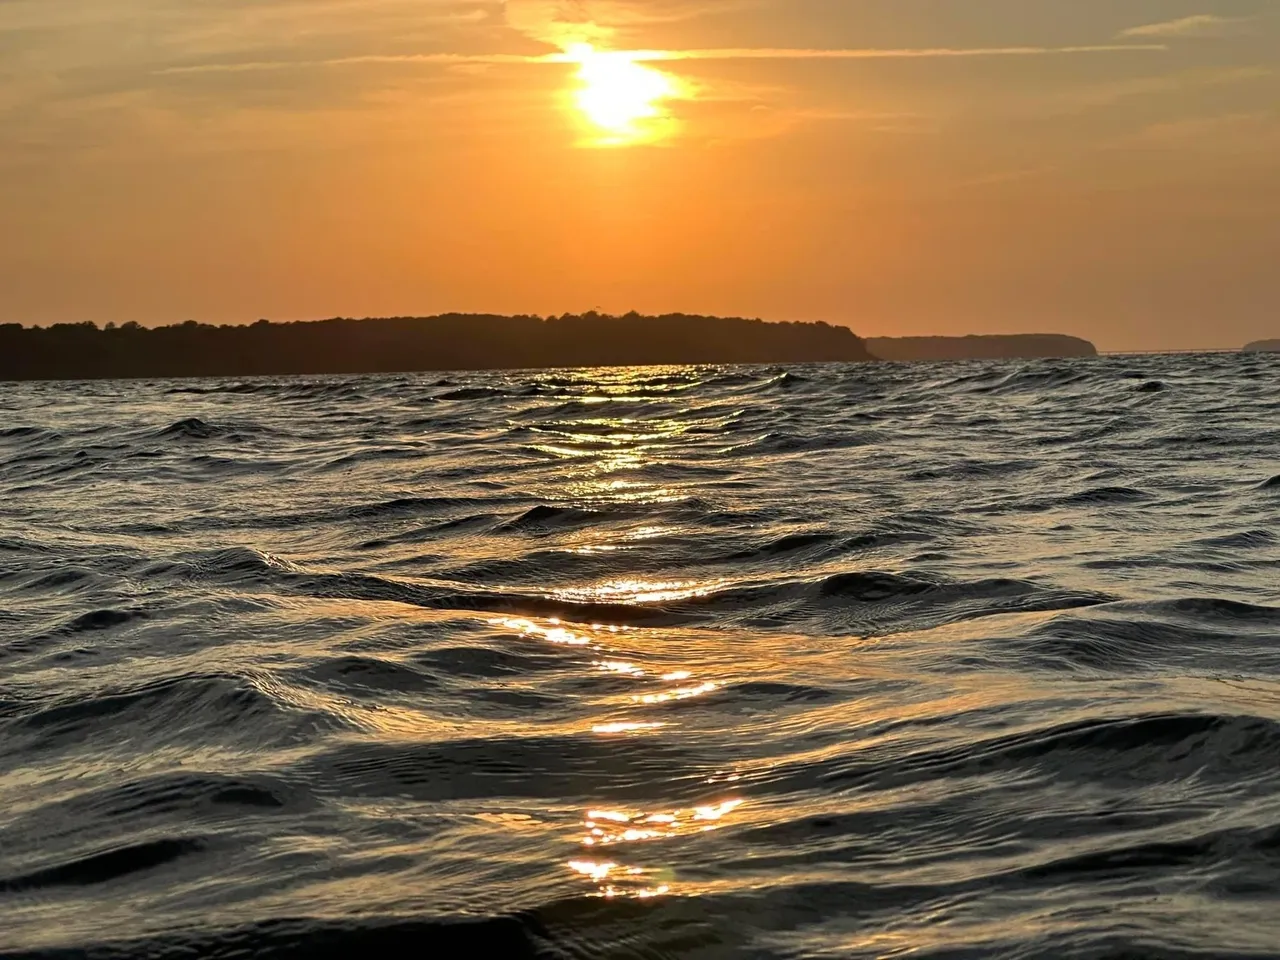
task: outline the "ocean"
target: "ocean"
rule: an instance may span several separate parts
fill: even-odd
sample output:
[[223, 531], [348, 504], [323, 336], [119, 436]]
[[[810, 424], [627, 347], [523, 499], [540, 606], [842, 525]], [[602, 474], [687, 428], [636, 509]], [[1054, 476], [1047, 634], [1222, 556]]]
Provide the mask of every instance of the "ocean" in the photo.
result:
[[499, 958], [1163, 958], [1280, 956], [1280, 357], [1207, 355], [1022, 362], [658, 368], [276, 379], [0, 384], [0, 958], [494, 957]]

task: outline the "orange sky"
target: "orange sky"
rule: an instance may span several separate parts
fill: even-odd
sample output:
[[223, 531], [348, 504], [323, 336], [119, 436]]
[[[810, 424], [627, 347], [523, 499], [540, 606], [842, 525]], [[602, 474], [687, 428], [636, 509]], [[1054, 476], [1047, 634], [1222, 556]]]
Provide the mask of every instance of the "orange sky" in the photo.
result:
[[1104, 349], [1227, 347], [1280, 333], [1280, 7], [1267, 0], [328, 0], [0, 0], [0, 321], [218, 322], [444, 312], [686, 311], [846, 323], [865, 335], [1053, 330], [1090, 337]]

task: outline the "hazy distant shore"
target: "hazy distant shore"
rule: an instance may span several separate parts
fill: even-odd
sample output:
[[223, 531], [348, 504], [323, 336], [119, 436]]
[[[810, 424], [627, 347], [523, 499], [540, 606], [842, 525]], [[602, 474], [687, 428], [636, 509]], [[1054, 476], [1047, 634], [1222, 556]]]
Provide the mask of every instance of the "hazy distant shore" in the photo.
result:
[[1268, 352], [1280, 352], [1280, 339], [1273, 339], [1256, 341], [1248, 344], [1243, 348], [1243, 352], [1249, 353]]
[[1028, 359], [1093, 357], [1099, 355], [1096, 347], [1088, 341], [1075, 337], [1053, 334], [1026, 334], [1022, 335], [1006, 335], [943, 337], [868, 338], [866, 344], [876, 357], [889, 361], [936, 361], [990, 359]]

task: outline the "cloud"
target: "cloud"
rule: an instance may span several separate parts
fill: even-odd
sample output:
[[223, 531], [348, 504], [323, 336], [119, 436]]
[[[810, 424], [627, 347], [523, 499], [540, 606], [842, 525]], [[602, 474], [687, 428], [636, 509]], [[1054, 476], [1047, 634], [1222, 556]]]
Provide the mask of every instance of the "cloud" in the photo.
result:
[[1273, 112], [1237, 113], [1209, 116], [1189, 117], [1149, 125], [1133, 136], [1129, 142], [1160, 146], [1166, 146], [1254, 157], [1273, 155], [1267, 144], [1280, 145], [1280, 116]]
[[634, 28], [693, 20], [710, 13], [723, 14], [728, 10], [758, 5], [759, 0], [626, 0], [505, 0], [505, 12], [507, 25], [529, 38], [563, 49], [585, 43], [595, 46], [611, 45], [621, 32]]
[[168, 67], [153, 71], [158, 76], [215, 73], [246, 73], [368, 65], [418, 64], [451, 66], [516, 64], [521, 65], [566, 61], [562, 55], [530, 56], [511, 54], [473, 54], [430, 53], [426, 54], [358, 55], [317, 60], [267, 60], [196, 64]]
[[[936, 48], [861, 48], [849, 49], [741, 48], [626, 51], [627, 59], [637, 62], [717, 61], [748, 60], [856, 60], [1055, 56], [1102, 53], [1165, 52], [1168, 48], [1162, 44], [1111, 44], [1102, 45], [1058, 47]], [[476, 64], [515, 65], [566, 64], [579, 62], [573, 53], [554, 53], [542, 55], [425, 53], [397, 55], [363, 55], [321, 60], [293, 61], [267, 61], [200, 64], [167, 68], [156, 72], [164, 74], [261, 71], [378, 64], [428, 64], [451, 65]]]
[[602, 45], [608, 42], [615, 30], [610, 26], [602, 25], [598, 16], [602, 5], [584, 0], [508, 0], [506, 7], [506, 18], [508, 25], [518, 32], [532, 39], [564, 49], [576, 44]]
[[[1073, 89], [1057, 99], [1057, 104], [1072, 109], [1103, 108], [1131, 99], [1160, 97], [1169, 94], [1183, 94], [1192, 90], [1250, 83], [1275, 77], [1275, 71], [1267, 67], [1246, 66], [1225, 69], [1195, 70], [1157, 76], [1133, 77], [1095, 86]], [[1045, 110], [1045, 104], [1042, 99], [1036, 98], [1036, 109]]]
[[738, 48], [660, 51], [635, 51], [630, 58], [641, 61], [722, 60], [901, 59], [1031, 56], [1145, 51], [1162, 52], [1168, 49], [1162, 44], [1108, 44], [1100, 45], [1057, 47], [1034, 46], [969, 48], [866, 48], [842, 49], [752, 48]]
[[1242, 32], [1250, 18], [1233, 18], [1207, 14], [1201, 14], [1168, 21], [1132, 27], [1121, 32], [1120, 37], [1137, 38], [1197, 38], [1230, 36]]

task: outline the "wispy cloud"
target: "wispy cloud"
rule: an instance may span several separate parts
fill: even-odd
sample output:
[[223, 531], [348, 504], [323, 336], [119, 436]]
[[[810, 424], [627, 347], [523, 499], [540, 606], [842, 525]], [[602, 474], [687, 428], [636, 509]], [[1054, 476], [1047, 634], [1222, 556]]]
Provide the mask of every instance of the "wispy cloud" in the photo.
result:
[[712, 12], [723, 14], [725, 10], [756, 5], [757, 0], [632, 0], [505, 0], [505, 15], [508, 26], [534, 40], [564, 49], [583, 43], [599, 46], [611, 44], [621, 32], [629, 29], [696, 19]]
[[1244, 31], [1251, 18], [1241, 18], [1225, 17], [1209, 14], [1200, 14], [1173, 20], [1137, 26], [1122, 31], [1120, 36], [1130, 38], [1182, 38], [1219, 37], [1238, 34]]
[[369, 65], [420, 64], [457, 65], [524, 65], [541, 63], [564, 62], [567, 58], [560, 54], [533, 56], [509, 54], [473, 54], [423, 53], [425, 54], [358, 55], [317, 60], [271, 60], [194, 64], [163, 68], [153, 72], [158, 76], [216, 73], [247, 73]]
[[[1169, 48], [1163, 44], [1108, 44], [1104, 45], [1053, 47], [1036, 46], [975, 48], [861, 48], [849, 49], [743, 48], [622, 51], [629, 61], [648, 62], [763, 60], [859, 60], [1051, 56], [1109, 53], [1164, 52]], [[452, 65], [478, 64], [507, 65], [568, 64], [579, 62], [576, 54], [563, 52], [540, 55], [431, 53], [394, 55], [361, 55], [320, 60], [268, 61], [200, 64], [170, 67], [157, 72], [163, 75], [199, 73], [267, 71], [310, 68], [383, 64], [429, 64]]]
[[719, 60], [795, 60], [828, 59], [919, 59], [939, 58], [1043, 56], [1096, 53], [1136, 52], [1161, 52], [1168, 49], [1164, 44], [1105, 44], [1099, 45], [1056, 47], [1035, 46], [960, 48], [866, 48], [844, 49], [748, 48], [657, 51], [637, 51], [628, 55], [633, 59], [642, 61]]

